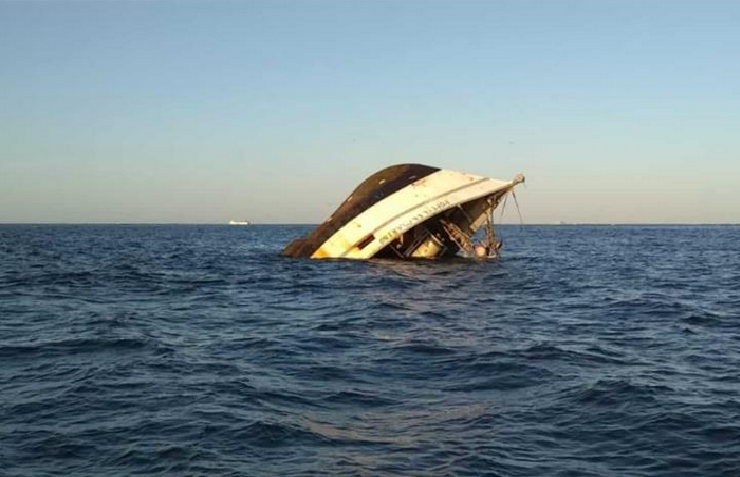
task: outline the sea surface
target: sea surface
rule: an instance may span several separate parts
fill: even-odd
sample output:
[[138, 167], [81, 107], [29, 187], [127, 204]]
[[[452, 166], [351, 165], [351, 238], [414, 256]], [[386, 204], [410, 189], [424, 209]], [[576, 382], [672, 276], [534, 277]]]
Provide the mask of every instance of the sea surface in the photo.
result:
[[111, 226], [1, 225], [0, 230], [0, 476], [740, 476], [740, 226], [503, 226], [504, 256], [500, 261], [316, 261], [279, 258], [277, 253], [290, 240], [311, 230], [309, 226]]

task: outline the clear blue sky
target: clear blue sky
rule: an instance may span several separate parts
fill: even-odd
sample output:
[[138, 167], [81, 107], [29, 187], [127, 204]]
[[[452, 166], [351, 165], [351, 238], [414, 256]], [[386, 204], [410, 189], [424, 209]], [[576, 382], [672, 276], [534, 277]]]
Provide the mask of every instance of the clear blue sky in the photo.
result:
[[317, 222], [323, 220], [361, 179], [380, 168], [398, 162], [418, 162], [506, 179], [523, 171], [528, 183], [518, 194], [525, 222], [740, 222], [740, 2], [623, 2], [252, 2], [139, 2], [0, 2], [0, 222], [224, 222], [236, 217], [263, 222]]

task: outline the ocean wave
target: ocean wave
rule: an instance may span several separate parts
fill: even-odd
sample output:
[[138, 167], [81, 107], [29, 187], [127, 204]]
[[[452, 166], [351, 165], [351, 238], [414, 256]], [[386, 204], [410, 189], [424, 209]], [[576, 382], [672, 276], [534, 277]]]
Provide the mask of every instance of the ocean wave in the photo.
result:
[[[740, 227], [500, 227], [507, 246], [501, 261], [450, 260], [403, 262], [388, 260], [371, 262], [290, 260], [276, 256], [281, 244], [307, 231], [301, 226], [220, 227], [216, 226], [0, 226], [3, 266], [0, 275], [0, 475], [113, 475], [306, 476], [539, 475], [735, 476], [740, 466], [740, 329], [737, 322], [740, 300], [733, 279], [740, 275], [740, 259], [735, 252]], [[693, 246], [701, 233], [702, 251]]]

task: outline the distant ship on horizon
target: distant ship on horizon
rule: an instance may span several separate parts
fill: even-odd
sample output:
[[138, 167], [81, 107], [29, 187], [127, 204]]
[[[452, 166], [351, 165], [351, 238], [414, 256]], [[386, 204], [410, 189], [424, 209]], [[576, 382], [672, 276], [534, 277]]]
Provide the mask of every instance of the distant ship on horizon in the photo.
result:
[[250, 221], [242, 220], [230, 220], [229, 223], [229, 225], [250, 225], [251, 223]]

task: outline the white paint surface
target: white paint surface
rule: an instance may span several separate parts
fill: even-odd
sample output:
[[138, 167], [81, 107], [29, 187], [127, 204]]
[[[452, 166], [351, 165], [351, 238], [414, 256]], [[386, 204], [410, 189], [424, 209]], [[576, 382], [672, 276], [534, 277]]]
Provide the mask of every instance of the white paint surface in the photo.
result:
[[[441, 212], [478, 198], [487, 196], [504, 189], [513, 187], [516, 183], [453, 171], [440, 170], [413, 183], [399, 190], [370, 207], [342, 227], [314, 252], [311, 258], [340, 258], [363, 259], [371, 258], [391, 241], [414, 226]], [[361, 249], [357, 246], [370, 236], [374, 238]]]

